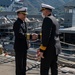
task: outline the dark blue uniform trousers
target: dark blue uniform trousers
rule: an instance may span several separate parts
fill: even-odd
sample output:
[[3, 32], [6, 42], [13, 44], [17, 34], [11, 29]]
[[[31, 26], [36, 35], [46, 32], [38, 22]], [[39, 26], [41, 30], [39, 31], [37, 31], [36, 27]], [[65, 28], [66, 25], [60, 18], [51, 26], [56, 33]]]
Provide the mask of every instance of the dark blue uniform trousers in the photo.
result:
[[15, 52], [15, 57], [16, 69], [16, 75], [26, 75], [26, 64], [27, 52]]
[[51, 75], [58, 75], [58, 71], [57, 58], [58, 56], [56, 54], [55, 47], [54, 47], [47, 49], [44, 53], [44, 58], [41, 59], [41, 64], [40, 71], [40, 75], [49, 75], [49, 70], [51, 67]]

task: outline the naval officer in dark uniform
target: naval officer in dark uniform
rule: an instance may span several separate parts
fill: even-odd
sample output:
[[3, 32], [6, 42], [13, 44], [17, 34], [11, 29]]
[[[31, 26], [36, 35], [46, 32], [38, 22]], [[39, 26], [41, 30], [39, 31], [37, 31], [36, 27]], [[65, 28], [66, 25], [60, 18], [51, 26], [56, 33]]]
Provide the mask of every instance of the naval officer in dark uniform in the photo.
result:
[[27, 13], [27, 9], [28, 8], [24, 7], [20, 9], [19, 9], [16, 11], [17, 13], [18, 18], [17, 19], [14, 24], [13, 27], [15, 38], [14, 48], [15, 52], [15, 56], [16, 68], [16, 75], [26, 75], [26, 65], [27, 51], [28, 48], [27, 43], [26, 36], [27, 28], [25, 20]]
[[58, 75], [58, 68], [57, 63], [58, 55], [60, 52], [60, 48], [61, 48], [60, 44], [59, 35], [59, 25], [57, 21], [53, 15], [52, 14], [52, 9], [53, 9], [55, 8], [51, 6], [46, 4], [42, 3], [41, 7], [42, 5], [41, 13], [42, 11], [42, 16], [44, 19], [43, 18], [42, 29], [42, 42], [37, 54], [39, 59], [40, 57], [41, 59], [41, 64], [40, 71], [40, 75], [49, 75], [49, 68], [51, 68], [51, 75]]

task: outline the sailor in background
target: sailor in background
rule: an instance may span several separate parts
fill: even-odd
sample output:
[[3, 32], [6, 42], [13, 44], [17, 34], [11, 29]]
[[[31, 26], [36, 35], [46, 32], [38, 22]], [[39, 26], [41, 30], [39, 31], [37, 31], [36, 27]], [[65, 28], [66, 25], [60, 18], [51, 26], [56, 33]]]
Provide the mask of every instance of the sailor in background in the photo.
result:
[[49, 5], [42, 3], [41, 6], [42, 6], [41, 13], [42, 11], [42, 16], [44, 19], [43, 18], [42, 29], [42, 42], [37, 54], [39, 59], [40, 57], [41, 59], [41, 64], [40, 71], [40, 75], [49, 75], [49, 68], [51, 68], [51, 75], [58, 75], [58, 67], [57, 63], [58, 55], [60, 52], [61, 47], [59, 37], [59, 25], [57, 21], [53, 15], [52, 14], [52, 10], [55, 9], [55, 8]]
[[26, 63], [27, 53], [27, 49], [28, 49], [26, 36], [27, 28], [25, 20], [27, 13], [27, 8], [26, 7], [22, 7], [22, 8], [17, 10], [16, 13], [17, 11], [17, 15], [18, 17], [13, 26], [13, 27], [15, 38], [14, 48], [15, 52], [15, 56], [16, 70], [16, 75], [26, 75]]

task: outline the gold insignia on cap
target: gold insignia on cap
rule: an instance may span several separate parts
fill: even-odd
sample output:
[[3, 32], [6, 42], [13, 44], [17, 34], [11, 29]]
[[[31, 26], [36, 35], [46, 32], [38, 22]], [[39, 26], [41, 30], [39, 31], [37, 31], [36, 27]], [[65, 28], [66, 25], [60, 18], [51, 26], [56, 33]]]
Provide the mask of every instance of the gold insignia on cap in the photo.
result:
[[43, 8], [39, 11], [42, 11], [46, 9], [47, 8]]
[[19, 12], [23, 14], [29, 14], [26, 12], [21, 12], [23, 11]]

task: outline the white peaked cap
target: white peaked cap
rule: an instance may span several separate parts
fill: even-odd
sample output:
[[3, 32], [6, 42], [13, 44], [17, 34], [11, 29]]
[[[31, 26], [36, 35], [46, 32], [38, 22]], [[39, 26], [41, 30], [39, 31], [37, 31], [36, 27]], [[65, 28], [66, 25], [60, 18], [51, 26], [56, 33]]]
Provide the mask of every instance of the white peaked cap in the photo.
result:
[[53, 6], [46, 4], [43, 3], [41, 4], [42, 8], [54, 9], [55, 9]]
[[17, 10], [15, 11], [17, 12], [21, 12], [19, 11], [23, 12], [27, 12], [27, 7], [23, 7]]

